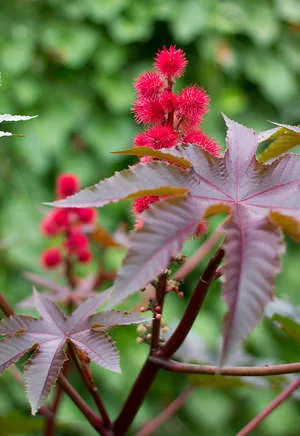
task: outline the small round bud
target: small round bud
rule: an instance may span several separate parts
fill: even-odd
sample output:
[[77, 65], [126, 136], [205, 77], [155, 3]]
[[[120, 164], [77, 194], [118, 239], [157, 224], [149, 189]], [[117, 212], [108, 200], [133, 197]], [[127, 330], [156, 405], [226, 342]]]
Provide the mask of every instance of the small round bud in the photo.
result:
[[79, 252], [77, 257], [79, 262], [85, 264], [89, 263], [91, 261], [92, 255], [91, 251], [90, 251], [87, 249], [83, 249], [83, 250]]
[[161, 320], [162, 315], [160, 314], [156, 314], [155, 317], [156, 320]]
[[184, 296], [184, 294], [181, 290], [179, 293], [178, 291], [178, 296], [179, 298], [183, 298]]
[[154, 312], [159, 312], [157, 313], [161, 312], [161, 307], [158, 305], [157, 305], [154, 310], [156, 311]]
[[145, 341], [140, 337], [137, 337], [136, 340], [137, 344], [141, 344]]
[[150, 340], [152, 338], [152, 334], [150, 333], [148, 333], [146, 337], [146, 339]]
[[80, 188], [80, 184], [79, 180], [77, 176], [73, 174], [61, 174], [58, 178], [57, 180], [56, 189], [57, 194], [59, 198], [65, 198], [76, 193], [79, 189]]
[[142, 324], [138, 326], [136, 330], [137, 330], [138, 335], [142, 336], [143, 335], [146, 333], [147, 329], [144, 325], [142, 325]]
[[41, 258], [41, 262], [43, 267], [47, 269], [50, 269], [55, 268], [60, 265], [62, 261], [62, 257], [60, 252], [59, 249], [55, 248], [50, 248], [42, 253]]
[[139, 310], [141, 311], [139, 312], [143, 312], [141, 313], [146, 312], [146, 308], [143, 306], [141, 306]]

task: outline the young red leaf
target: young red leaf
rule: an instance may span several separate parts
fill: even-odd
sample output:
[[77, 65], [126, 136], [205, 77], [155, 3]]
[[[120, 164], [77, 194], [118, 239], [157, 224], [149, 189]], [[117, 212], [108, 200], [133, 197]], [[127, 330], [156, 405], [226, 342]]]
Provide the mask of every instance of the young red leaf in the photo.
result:
[[[185, 238], [192, 234], [205, 213], [209, 216], [220, 211], [230, 211], [230, 216], [222, 229], [226, 236], [225, 247], [227, 261], [224, 268], [225, 285], [224, 295], [229, 307], [224, 326], [224, 337], [222, 355], [222, 364], [226, 361], [232, 351], [252, 330], [263, 315], [265, 305], [272, 297], [274, 279], [280, 268], [279, 255], [283, 252], [279, 227], [288, 230], [286, 223], [287, 217], [296, 221], [300, 219], [300, 156], [288, 154], [284, 155], [268, 164], [258, 162], [255, 153], [262, 135], [225, 117], [228, 129], [227, 138], [227, 148], [224, 157], [213, 156], [194, 145], [180, 146], [162, 151], [184, 159], [192, 163], [192, 167], [181, 170], [161, 162], [141, 164], [131, 168], [125, 177], [126, 183], [121, 187], [116, 182], [116, 176], [120, 182], [120, 174], [100, 183], [101, 189], [86, 190], [66, 200], [62, 205], [72, 207], [104, 205], [108, 200], [108, 189], [115, 193], [114, 201], [133, 194], [134, 189], [138, 192], [146, 187], [153, 188], [152, 195], [155, 195], [155, 187], [164, 186], [168, 179], [168, 186], [188, 188], [187, 196], [164, 200], [151, 206], [140, 216], [146, 225], [132, 235], [131, 244], [118, 277], [113, 288], [111, 305], [116, 304], [141, 288], [160, 274], [167, 266], [171, 257], [179, 252]], [[290, 233], [296, 238], [295, 225]]]
[[67, 357], [64, 352], [64, 347], [67, 342], [72, 342], [98, 364], [112, 371], [120, 372], [118, 354], [111, 339], [106, 331], [108, 327], [116, 325], [136, 324], [147, 320], [135, 314], [119, 313], [106, 311], [101, 319], [101, 314], [90, 315], [107, 300], [110, 292], [104, 292], [88, 300], [76, 309], [71, 316], [67, 318], [52, 301], [35, 291], [35, 305], [42, 318], [36, 319], [19, 315], [3, 320], [0, 324], [0, 335], [5, 336], [0, 342], [0, 373], [6, 369], [28, 351], [35, 348], [35, 352], [25, 370], [25, 382], [29, 400], [32, 408], [32, 414], [36, 413], [47, 397], [60, 372]]

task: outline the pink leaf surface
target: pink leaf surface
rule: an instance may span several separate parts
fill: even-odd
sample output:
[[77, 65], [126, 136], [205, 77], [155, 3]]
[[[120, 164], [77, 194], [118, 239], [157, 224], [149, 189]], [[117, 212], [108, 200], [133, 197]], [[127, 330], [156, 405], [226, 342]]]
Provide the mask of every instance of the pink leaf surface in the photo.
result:
[[157, 162], [153, 162], [149, 164], [140, 163], [127, 169], [115, 174], [112, 178], [106, 179], [93, 186], [85, 189], [76, 194], [65, 199], [50, 203], [58, 207], [89, 207], [92, 203], [94, 207], [100, 207], [112, 202], [116, 202], [129, 196], [137, 191], [155, 189], [169, 186], [182, 188], [186, 187], [186, 176], [184, 171], [179, 168], [172, 166], [167, 163]]
[[114, 200], [120, 199], [146, 188], [162, 187], [168, 179], [168, 186], [188, 188], [188, 193], [184, 196], [164, 200], [149, 207], [141, 217], [145, 225], [131, 235], [128, 252], [112, 290], [111, 305], [118, 303], [140, 289], [144, 287], [164, 270], [173, 255], [180, 251], [184, 240], [192, 234], [203, 216], [226, 211], [231, 215], [222, 228], [226, 238], [225, 246], [226, 262], [224, 269], [225, 285], [223, 293], [229, 309], [224, 322], [222, 364], [242, 340], [250, 333], [262, 316], [265, 305], [272, 299], [274, 278], [280, 269], [279, 256], [283, 251], [279, 226], [289, 232], [290, 221], [295, 226], [289, 234], [298, 239], [296, 223], [300, 218], [300, 155], [285, 154], [269, 163], [258, 162], [255, 155], [259, 142], [268, 139], [274, 132], [283, 127], [298, 133], [299, 127], [283, 125], [260, 134], [224, 116], [227, 127], [226, 151], [223, 157], [216, 157], [204, 151], [197, 145], [183, 145], [160, 151], [168, 153], [191, 162], [192, 167], [182, 170], [158, 161], [132, 167], [124, 176], [130, 178], [120, 187], [116, 182], [118, 175], [106, 180], [98, 185], [102, 189], [92, 188], [96, 196], [85, 190], [65, 200], [63, 206], [81, 207], [87, 199], [89, 206], [105, 205], [108, 199], [106, 187], [115, 193]]
[[207, 202], [205, 202], [205, 207], [200, 203], [191, 198], [177, 198], [159, 202], [152, 207], [149, 211], [143, 215], [144, 226], [141, 230], [132, 234], [131, 245], [118, 277], [114, 285], [112, 293], [112, 297], [109, 302], [109, 307], [119, 302], [137, 290], [144, 287], [147, 283], [155, 278], [162, 270], [168, 266], [171, 256], [181, 250], [184, 240], [194, 232], [207, 206]]
[[[52, 387], [55, 383], [63, 366], [66, 356], [63, 349], [67, 342], [72, 342], [98, 364], [112, 371], [120, 372], [118, 354], [114, 347], [113, 343], [106, 331], [110, 327], [123, 324], [134, 324], [145, 320], [140, 315], [127, 313], [105, 312], [101, 319], [100, 313], [91, 316], [99, 306], [106, 301], [110, 293], [106, 291], [88, 300], [76, 309], [71, 316], [67, 317], [62, 313], [56, 305], [45, 296], [35, 291], [35, 301], [36, 307], [42, 318], [38, 319], [19, 315], [3, 320], [0, 324], [0, 335], [4, 337], [0, 341], [0, 374], [28, 351], [34, 348], [35, 351], [25, 372], [26, 387], [33, 414], [36, 413], [47, 397]], [[98, 319], [102, 320], [103, 329], [99, 325]], [[91, 328], [97, 323], [97, 329]]]
[[25, 374], [25, 382], [27, 394], [32, 408], [32, 413], [35, 414], [48, 396], [53, 385], [54, 385], [67, 358], [62, 348], [64, 344], [64, 340], [60, 339], [54, 339], [43, 343], [38, 347], [34, 354], [32, 359], [26, 367]]
[[72, 342], [79, 348], [88, 355], [89, 358], [99, 365], [103, 367], [112, 371], [120, 373], [119, 358], [118, 353], [111, 338], [103, 331], [90, 331], [79, 332], [74, 334], [72, 338]]

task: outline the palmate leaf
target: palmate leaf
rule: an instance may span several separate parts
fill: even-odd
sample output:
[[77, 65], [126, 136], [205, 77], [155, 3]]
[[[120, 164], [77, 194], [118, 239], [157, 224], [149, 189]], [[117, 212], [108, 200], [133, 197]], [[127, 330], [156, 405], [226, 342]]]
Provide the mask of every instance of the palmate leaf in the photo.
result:
[[[26, 272], [24, 276], [28, 279], [35, 285], [39, 286], [45, 289], [44, 295], [49, 299], [54, 302], [66, 303], [70, 302], [74, 302], [77, 304], [85, 300], [90, 297], [97, 295], [97, 294], [94, 290], [94, 286], [96, 278], [94, 273], [86, 275], [88, 276], [83, 277], [75, 289], [72, 289], [38, 274]], [[31, 308], [35, 306], [34, 299], [34, 295], [31, 295], [20, 302], [19, 302], [17, 306], [23, 308]]]
[[[137, 197], [143, 195], [152, 195], [154, 191], [161, 195], [182, 194], [187, 191], [186, 180], [186, 175], [184, 171], [171, 166], [167, 163], [157, 162], [152, 162], [148, 164], [141, 163], [115, 174], [112, 178], [106, 179], [98, 184], [85, 189], [76, 194], [69, 199], [61, 200], [54, 203], [59, 207], [64, 207], [71, 201], [75, 207], [88, 207], [91, 203], [96, 207], [100, 207], [112, 202], [116, 202], [122, 199]], [[182, 186], [178, 186], [179, 179]]]
[[[252, 330], [263, 315], [265, 305], [272, 299], [274, 278], [280, 269], [279, 257], [283, 250], [280, 227], [286, 231], [290, 229], [286, 222], [293, 223], [291, 235], [297, 239], [300, 237], [300, 155], [286, 154], [268, 164], [257, 161], [255, 154], [262, 135], [225, 117], [228, 130], [226, 139], [227, 149], [223, 157], [212, 156], [195, 145], [184, 145], [161, 151], [173, 154], [192, 163], [192, 168], [181, 169], [163, 162], [136, 165], [129, 170], [130, 180], [134, 171], [134, 184], [127, 182], [120, 189], [115, 176], [102, 182], [91, 191], [87, 189], [61, 202], [55, 203], [56, 206], [73, 207], [102, 205], [108, 201], [107, 191], [114, 192], [113, 201], [132, 195], [134, 187], [138, 192], [146, 187], [154, 193], [159, 184], [163, 187], [167, 184], [176, 188], [189, 189], [185, 195], [163, 200], [153, 205], [140, 216], [145, 223], [143, 228], [132, 234], [129, 250], [112, 290], [111, 305], [115, 304], [143, 287], [157, 276], [166, 268], [171, 257], [180, 251], [185, 238], [193, 234], [197, 223], [202, 218], [225, 210], [230, 213], [224, 225], [226, 262], [224, 267], [225, 285], [223, 291], [224, 297], [228, 305], [228, 313], [224, 321], [221, 365], [228, 359], [229, 355]], [[125, 172], [123, 178], [129, 175]]]
[[120, 372], [118, 352], [115, 348], [112, 340], [107, 333], [107, 328], [117, 325], [137, 324], [149, 320], [139, 314], [106, 311], [103, 315], [99, 314], [91, 315], [98, 307], [107, 300], [110, 292], [103, 292], [88, 300], [76, 309], [71, 316], [67, 318], [52, 301], [35, 291], [35, 306], [42, 318], [38, 319], [17, 315], [4, 320], [0, 324], [0, 335], [4, 336], [0, 342], [0, 374], [27, 352], [34, 349], [35, 351], [25, 370], [25, 384], [33, 415], [36, 413], [47, 397], [52, 387], [55, 383], [67, 358], [63, 348], [67, 342], [71, 342], [82, 351], [87, 354], [89, 358], [98, 364], [112, 371]]
[[[25, 121], [37, 117], [35, 116], [23, 116], [17, 115], [4, 114], [0, 115], [0, 124], [3, 122], [21, 121]], [[13, 136], [14, 134], [10, 132], [4, 131], [0, 131], [0, 138], [6, 136]]]

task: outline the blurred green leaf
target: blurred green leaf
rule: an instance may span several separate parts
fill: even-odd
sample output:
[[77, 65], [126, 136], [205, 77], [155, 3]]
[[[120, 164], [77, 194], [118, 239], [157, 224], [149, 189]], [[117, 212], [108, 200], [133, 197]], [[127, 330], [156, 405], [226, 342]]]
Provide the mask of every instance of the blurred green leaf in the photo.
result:
[[20, 435], [25, 433], [34, 434], [37, 432], [41, 432], [44, 426], [44, 420], [40, 417], [35, 417], [22, 415], [16, 412], [15, 413], [11, 413], [5, 416], [0, 417], [0, 436], [13, 435]]
[[49, 56], [58, 63], [62, 63], [74, 68], [78, 68], [86, 63], [95, 50], [97, 45], [100, 40], [100, 36], [95, 29], [86, 25], [81, 25], [75, 24], [67, 26], [66, 23], [52, 22], [48, 22], [43, 33], [41, 42], [43, 46], [48, 52]]
[[300, 306], [295, 306], [288, 302], [284, 300], [276, 299], [266, 307], [266, 315], [274, 321], [277, 326], [279, 326], [289, 335], [297, 342], [300, 344]]

